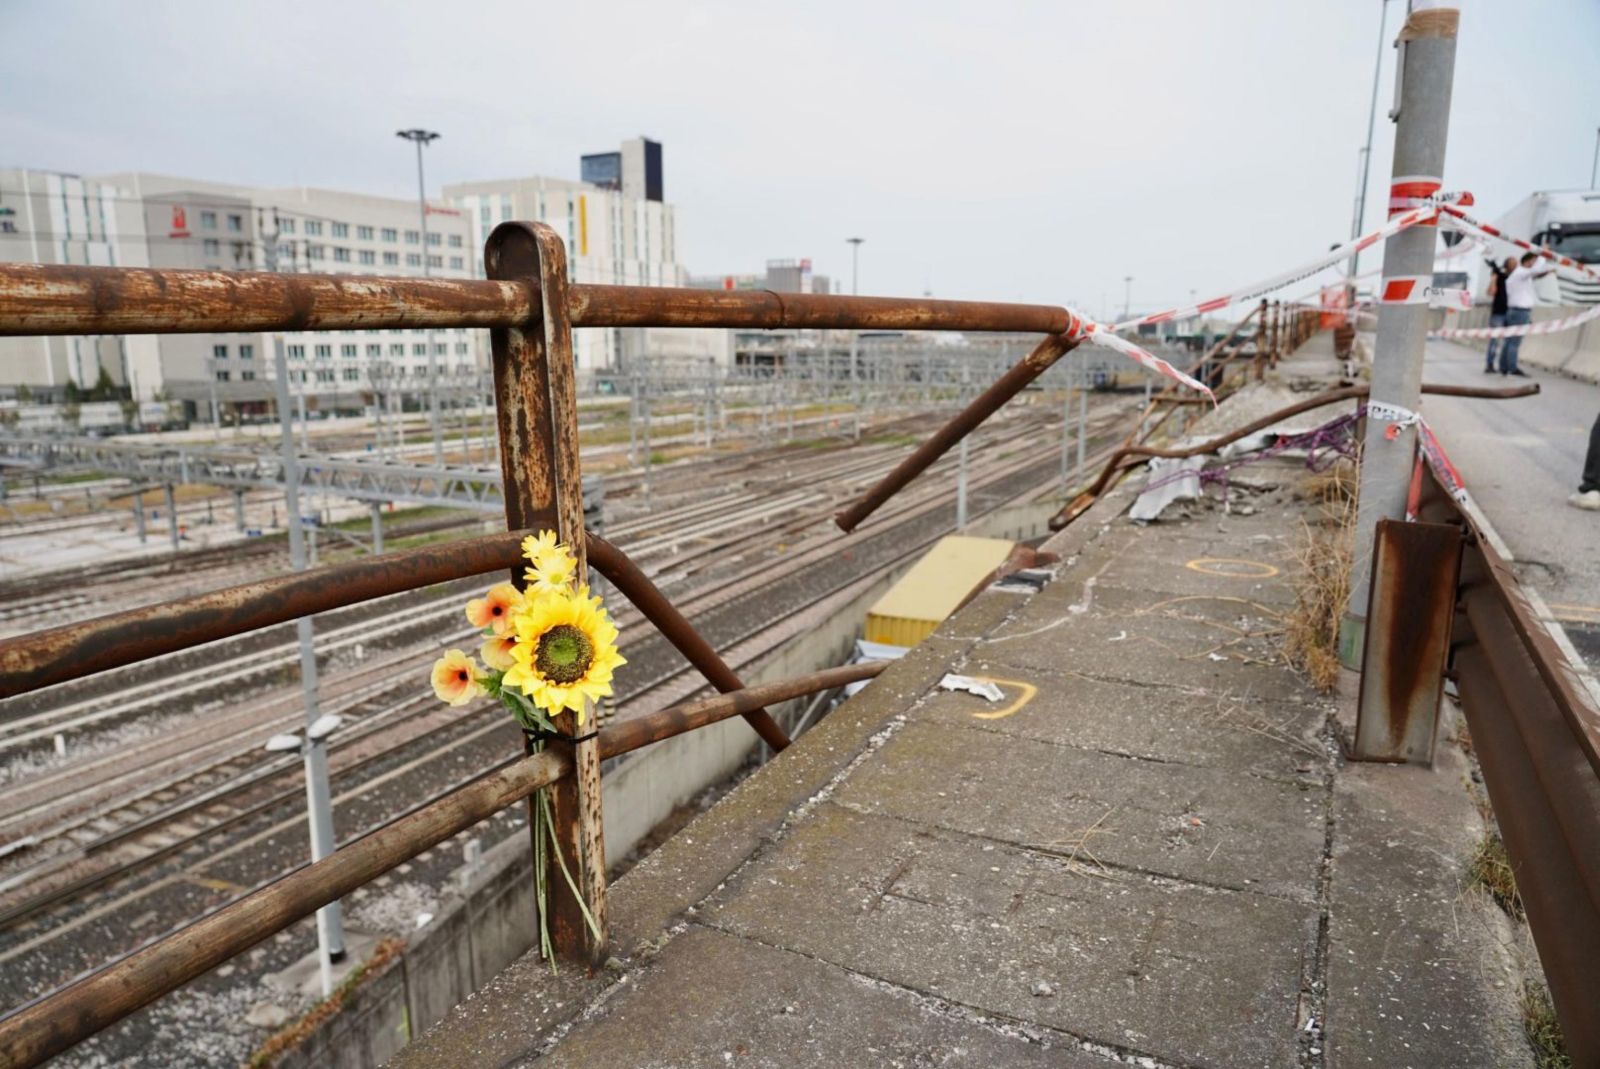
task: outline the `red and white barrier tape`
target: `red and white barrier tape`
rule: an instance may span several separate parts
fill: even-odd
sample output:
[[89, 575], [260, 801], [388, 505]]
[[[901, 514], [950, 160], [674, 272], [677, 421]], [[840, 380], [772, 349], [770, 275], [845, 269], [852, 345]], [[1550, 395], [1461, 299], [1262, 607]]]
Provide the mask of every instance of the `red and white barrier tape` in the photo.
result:
[[1441, 203], [1439, 207], [1442, 216], [1446, 217], [1446, 225], [1463, 233], [1481, 240], [1488, 239], [1513, 245], [1565, 269], [1584, 275], [1593, 280], [1600, 280], [1600, 271], [1576, 260], [1555, 254], [1549, 250], [1532, 244], [1522, 239], [1513, 237], [1472, 217], [1454, 205]]
[[1202, 393], [1216, 405], [1216, 399], [1211, 389], [1166, 361], [1148, 352], [1136, 344], [1113, 333], [1114, 328], [1098, 323], [1086, 315], [1075, 310], [1067, 309], [1074, 320], [1067, 333], [1071, 337], [1082, 336], [1086, 343], [1109, 349], [1160, 375]]
[[1416, 207], [1398, 212], [1381, 227], [1335, 248], [1311, 261], [1263, 280], [1193, 304], [1146, 315], [1116, 324], [1112, 329], [1120, 331], [1145, 325], [1195, 317], [1241, 302], [1257, 299], [1267, 294], [1304, 280], [1410, 227], [1432, 223], [1437, 215], [1443, 198], [1436, 198]]
[[1470, 328], [1446, 328], [1431, 332], [1428, 337], [1484, 339], [1516, 337], [1559, 333], [1600, 317], [1600, 303], [1579, 313], [1558, 319], [1513, 326]]

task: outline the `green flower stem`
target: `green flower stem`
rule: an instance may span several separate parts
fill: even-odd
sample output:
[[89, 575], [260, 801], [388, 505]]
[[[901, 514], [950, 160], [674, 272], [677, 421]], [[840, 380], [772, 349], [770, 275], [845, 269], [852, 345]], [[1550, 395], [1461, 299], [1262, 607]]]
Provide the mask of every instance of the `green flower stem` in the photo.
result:
[[555, 834], [553, 816], [549, 809], [548, 792], [542, 789], [539, 793], [540, 804], [545, 814], [545, 822], [550, 834], [552, 848], [560, 869], [579, 906], [583, 916], [597, 942], [602, 939], [601, 933], [574, 879], [567, 866]]

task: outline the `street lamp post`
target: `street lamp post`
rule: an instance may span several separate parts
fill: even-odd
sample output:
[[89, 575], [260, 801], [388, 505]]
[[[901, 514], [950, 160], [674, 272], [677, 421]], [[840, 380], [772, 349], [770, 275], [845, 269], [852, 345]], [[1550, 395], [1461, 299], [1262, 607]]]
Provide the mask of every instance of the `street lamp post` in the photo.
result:
[[1133, 280], [1133, 276], [1124, 276], [1125, 288], [1125, 300], [1123, 314], [1122, 318], [1125, 320], [1129, 318], [1131, 313], [1131, 284]]
[[[424, 278], [430, 274], [428, 236], [423, 157], [423, 147], [442, 136], [436, 132], [414, 128], [397, 132], [397, 136], [414, 143], [416, 147], [419, 191], [419, 207], [421, 251], [421, 262]], [[430, 399], [430, 417], [433, 442], [434, 461], [436, 468], [443, 468], [444, 464], [438, 393], [439, 388], [436, 355], [432, 332], [426, 332], [427, 363]]]
[[[1380, 29], [1377, 56], [1375, 63], [1366, 142], [1361, 152], [1362, 162], [1361, 179], [1355, 205], [1351, 234], [1352, 239], [1359, 237], [1364, 225], [1364, 212], [1367, 195], [1374, 128], [1384, 44], [1388, 0], [1380, 0]], [[1359, 251], [1349, 261], [1348, 278], [1354, 280], [1358, 275]]]
[[[337, 726], [339, 718], [319, 716], [317, 696], [318, 676], [311, 618], [302, 615], [296, 622], [307, 737], [304, 754], [312, 860], [319, 860], [336, 849], [324, 738]], [[307, 561], [299, 495], [299, 459], [294, 450], [286, 360], [281, 336], [274, 345], [274, 388], [280, 424], [280, 439], [286, 499], [291, 567], [298, 572], [306, 569]], [[332, 993], [332, 965], [344, 959], [345, 947], [340, 903], [336, 900], [316, 911], [319, 951], [324, 996]]]
[[[859, 331], [851, 331], [851, 342], [849, 371], [851, 382], [851, 393], [854, 410], [854, 438], [859, 441], [861, 431], [860, 416], [861, 403], [857, 381], [858, 367], [858, 349]], [[858, 296], [859, 249], [865, 239], [861, 237], [852, 237], [845, 239], [852, 247], [852, 296]]]

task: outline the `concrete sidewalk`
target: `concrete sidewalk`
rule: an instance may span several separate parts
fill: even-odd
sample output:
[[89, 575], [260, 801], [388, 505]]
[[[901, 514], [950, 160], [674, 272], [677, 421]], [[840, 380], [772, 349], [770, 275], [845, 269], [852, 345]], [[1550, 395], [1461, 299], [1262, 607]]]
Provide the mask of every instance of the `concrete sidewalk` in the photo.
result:
[[[992, 587], [870, 686], [637, 867], [612, 889], [616, 957], [593, 977], [523, 959], [395, 1059], [398, 1066], [1035, 1066], [1531, 1066], [1521, 1029], [1513, 929], [1463, 872], [1482, 830], [1461, 748], [1444, 739], [1437, 768], [1348, 765], [1339, 757], [1337, 703], [1310, 690], [1279, 657], [1277, 629], [1294, 602], [1295, 549], [1315, 506], [1299, 495], [1305, 467], [1288, 458], [1251, 467], [1232, 487], [1251, 515], [1200, 503], [1144, 529], [1121, 518], [1128, 494], [1111, 497], [1048, 545], [1064, 559], [1037, 594]], [[1003, 703], [937, 688], [946, 671], [987, 677], [1004, 689]]]

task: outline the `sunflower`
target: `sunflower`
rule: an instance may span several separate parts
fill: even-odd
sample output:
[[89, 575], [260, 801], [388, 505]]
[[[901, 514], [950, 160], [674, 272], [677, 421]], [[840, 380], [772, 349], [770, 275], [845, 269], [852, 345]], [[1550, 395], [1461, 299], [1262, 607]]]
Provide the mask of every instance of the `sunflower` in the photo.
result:
[[618, 632], [597, 598], [591, 597], [587, 586], [580, 586], [575, 593], [548, 594], [529, 598], [514, 620], [516, 640], [512, 653], [516, 663], [504, 673], [503, 686], [515, 687], [553, 717], [566, 709], [572, 709], [582, 723], [586, 703], [610, 695], [613, 670], [625, 662], [616, 646]]
[[510, 630], [512, 616], [522, 607], [523, 595], [511, 583], [502, 583], [490, 588], [484, 598], [468, 601], [465, 611], [467, 618], [474, 628], [489, 628], [496, 636]]
[[487, 666], [493, 671], [504, 671], [516, 664], [512, 653], [516, 640], [515, 633], [509, 632], [490, 636], [485, 640], [480, 649], [480, 655]]
[[451, 649], [436, 661], [431, 671], [431, 680], [434, 691], [441, 701], [455, 707], [464, 705], [484, 692], [477, 680], [479, 667], [467, 654], [457, 649]]

